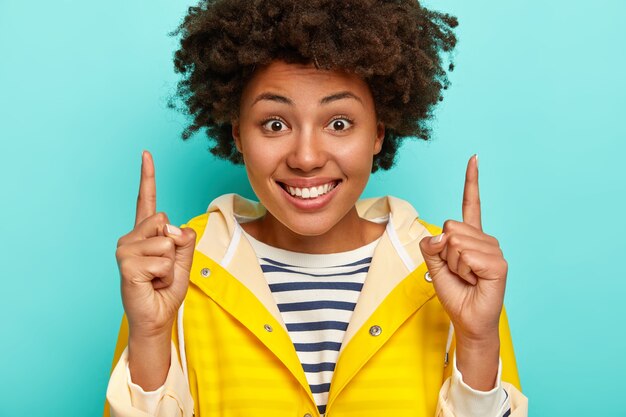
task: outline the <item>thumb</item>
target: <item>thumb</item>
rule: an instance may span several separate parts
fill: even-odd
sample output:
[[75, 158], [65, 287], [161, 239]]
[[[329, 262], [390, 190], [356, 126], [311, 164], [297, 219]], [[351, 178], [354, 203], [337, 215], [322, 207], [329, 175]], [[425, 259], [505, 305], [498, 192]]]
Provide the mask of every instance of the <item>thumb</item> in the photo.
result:
[[439, 235], [426, 237], [421, 240], [419, 246], [425, 262], [428, 268], [431, 277], [433, 277], [448, 263], [440, 257], [440, 253], [445, 247], [447, 239], [445, 233]]
[[188, 272], [192, 269], [191, 268], [196, 241], [196, 232], [191, 228], [179, 228], [168, 223], [164, 228], [164, 234], [173, 239], [176, 246], [175, 251], [175, 265], [182, 268]]

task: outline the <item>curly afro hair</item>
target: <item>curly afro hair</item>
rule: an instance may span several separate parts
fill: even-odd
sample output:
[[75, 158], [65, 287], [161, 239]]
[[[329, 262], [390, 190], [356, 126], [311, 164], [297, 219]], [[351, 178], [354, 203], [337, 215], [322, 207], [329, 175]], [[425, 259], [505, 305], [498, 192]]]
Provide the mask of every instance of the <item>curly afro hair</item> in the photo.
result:
[[[181, 133], [184, 140], [203, 128], [214, 143], [210, 150], [215, 156], [237, 163], [244, 162], [232, 139], [231, 121], [237, 118], [242, 91], [256, 68], [279, 59], [290, 63], [313, 64], [320, 69], [339, 69], [359, 75], [370, 87], [375, 102], [377, 117], [386, 127], [382, 151], [374, 157], [372, 171], [391, 168], [398, 148], [404, 138], [415, 137], [428, 140], [431, 132], [428, 123], [432, 118], [435, 105], [443, 99], [442, 91], [450, 85], [440, 53], [452, 51], [457, 41], [452, 29], [458, 25], [456, 17], [426, 9], [416, 0], [204, 0], [190, 9], [180, 25], [171, 35], [181, 35], [180, 48], [175, 52], [174, 63], [176, 72], [182, 74], [174, 99], [168, 105], [176, 108], [174, 100], [182, 100], [185, 112], [193, 117], [193, 122]], [[453, 71], [451, 62], [447, 69]]]

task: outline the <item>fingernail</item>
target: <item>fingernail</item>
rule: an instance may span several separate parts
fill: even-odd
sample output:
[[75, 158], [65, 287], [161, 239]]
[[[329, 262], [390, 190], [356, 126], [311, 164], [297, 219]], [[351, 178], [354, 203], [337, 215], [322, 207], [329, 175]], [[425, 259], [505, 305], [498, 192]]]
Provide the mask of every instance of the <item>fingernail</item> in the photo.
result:
[[478, 159], [478, 155], [476, 154], [475, 154], [476, 166], [478, 169], [478, 161], [479, 163]]
[[442, 233], [438, 235], [431, 238], [431, 243], [436, 244], [440, 243], [445, 233]]
[[168, 234], [179, 236], [183, 235], [181, 229], [177, 227], [170, 224], [166, 224], [166, 229]]

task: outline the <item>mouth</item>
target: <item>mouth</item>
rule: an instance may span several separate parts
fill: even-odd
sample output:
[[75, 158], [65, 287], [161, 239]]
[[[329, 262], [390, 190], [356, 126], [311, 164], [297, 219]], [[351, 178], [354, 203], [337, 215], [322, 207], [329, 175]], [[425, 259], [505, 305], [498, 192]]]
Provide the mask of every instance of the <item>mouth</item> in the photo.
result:
[[280, 182], [277, 182], [280, 186], [286, 192], [292, 197], [296, 199], [303, 200], [310, 200], [318, 198], [323, 196], [329, 193], [337, 187], [342, 181], [340, 180], [333, 180], [326, 183], [310, 187], [297, 187]]

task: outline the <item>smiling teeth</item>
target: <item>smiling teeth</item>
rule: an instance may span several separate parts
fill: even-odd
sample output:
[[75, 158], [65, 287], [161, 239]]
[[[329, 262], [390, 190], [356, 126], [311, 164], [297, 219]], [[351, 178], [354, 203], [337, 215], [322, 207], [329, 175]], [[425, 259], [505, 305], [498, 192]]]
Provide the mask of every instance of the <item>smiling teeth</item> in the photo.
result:
[[327, 193], [336, 187], [336, 183], [330, 183], [315, 187], [302, 188], [287, 186], [286, 187], [289, 193], [293, 196], [300, 197], [304, 199], [316, 198]]

